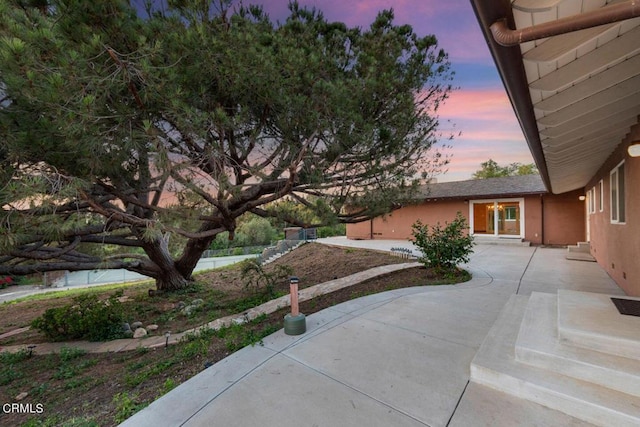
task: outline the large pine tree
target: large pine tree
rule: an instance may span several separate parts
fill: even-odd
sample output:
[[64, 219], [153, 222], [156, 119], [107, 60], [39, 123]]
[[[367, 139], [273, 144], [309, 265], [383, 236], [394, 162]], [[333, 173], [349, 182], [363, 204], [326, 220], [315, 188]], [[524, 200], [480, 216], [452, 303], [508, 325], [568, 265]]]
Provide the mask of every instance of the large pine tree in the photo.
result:
[[[230, 2], [194, 0], [169, 1], [164, 10], [138, 12], [123, 0], [66, 0], [48, 1], [0, 0], [0, 225], [0, 273], [21, 274], [55, 270], [125, 268], [155, 278], [159, 290], [186, 287], [198, 259], [217, 234], [227, 230], [232, 237], [237, 218], [248, 211], [264, 216], [278, 214], [268, 206], [286, 196], [316, 210], [321, 217], [347, 222], [363, 220], [389, 210], [410, 191], [411, 178], [421, 171], [433, 172], [445, 162], [432, 148], [437, 141], [437, 107], [449, 96], [451, 75], [449, 61], [432, 36], [418, 37], [409, 26], [394, 26], [392, 11], [381, 12], [368, 30], [327, 22], [321, 13], [291, 4], [288, 19], [275, 25], [258, 7], [230, 9]], [[167, 243], [178, 236], [183, 243], [180, 253], [172, 254]], [[114, 246], [128, 249], [109, 252]]]

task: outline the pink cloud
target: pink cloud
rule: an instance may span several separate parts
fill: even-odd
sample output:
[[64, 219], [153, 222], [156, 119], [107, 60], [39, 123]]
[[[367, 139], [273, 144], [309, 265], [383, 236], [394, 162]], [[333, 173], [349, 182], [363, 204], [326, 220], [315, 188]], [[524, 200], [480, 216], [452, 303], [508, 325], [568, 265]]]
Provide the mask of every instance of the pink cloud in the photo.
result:
[[[514, 162], [529, 163], [533, 161], [524, 139], [522, 132], [503, 88], [485, 88], [460, 90], [453, 93], [447, 101], [438, 111], [440, 117], [441, 131], [445, 134], [452, 130], [459, 131], [463, 134], [453, 139], [449, 152], [452, 157], [447, 173], [438, 177], [439, 181], [450, 181], [470, 179], [472, 174], [480, 168], [480, 164], [491, 158], [501, 165], [505, 165]], [[455, 128], [448, 125], [455, 122]]]
[[462, 132], [462, 139], [469, 141], [500, 141], [523, 140], [523, 136], [510, 104], [506, 95], [502, 89], [468, 89], [453, 92], [448, 100], [438, 110], [439, 119], [441, 124], [440, 129], [444, 132]]
[[513, 118], [514, 114], [507, 96], [503, 88], [483, 88], [481, 89], [463, 89], [452, 92], [450, 96], [438, 111], [440, 116], [455, 120], [461, 119], [484, 120], [502, 120], [508, 118]]

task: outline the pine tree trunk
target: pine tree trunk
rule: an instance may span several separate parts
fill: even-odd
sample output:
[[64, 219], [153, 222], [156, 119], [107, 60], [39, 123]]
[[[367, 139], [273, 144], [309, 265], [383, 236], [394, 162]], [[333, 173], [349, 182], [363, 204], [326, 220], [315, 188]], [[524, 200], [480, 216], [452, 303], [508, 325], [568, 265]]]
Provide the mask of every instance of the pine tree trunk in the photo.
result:
[[173, 265], [173, 268], [161, 268], [161, 273], [156, 279], [156, 289], [159, 291], [173, 291], [182, 289], [186, 288], [189, 284], [189, 280], [179, 273], [177, 269]]
[[153, 274], [148, 274], [156, 279], [156, 287], [158, 291], [171, 291], [183, 289], [187, 287], [191, 281], [191, 276], [204, 251], [208, 248], [211, 242], [215, 236], [198, 239], [190, 239], [187, 243], [181, 257], [175, 261], [169, 251], [167, 237], [159, 237], [152, 241], [147, 241], [143, 246], [145, 252], [153, 264]]
[[186, 244], [181, 257], [175, 263], [178, 271], [186, 278], [190, 279], [192, 273], [205, 250], [208, 248], [213, 238], [207, 238], [203, 239], [191, 239]]
[[167, 240], [162, 237], [146, 243], [145, 242], [144, 249], [147, 255], [154, 265], [154, 271], [151, 276], [155, 278], [156, 282], [156, 287], [158, 291], [171, 291], [183, 289], [189, 285], [192, 269], [186, 273], [180, 271], [177, 264], [173, 259], [169, 251]]

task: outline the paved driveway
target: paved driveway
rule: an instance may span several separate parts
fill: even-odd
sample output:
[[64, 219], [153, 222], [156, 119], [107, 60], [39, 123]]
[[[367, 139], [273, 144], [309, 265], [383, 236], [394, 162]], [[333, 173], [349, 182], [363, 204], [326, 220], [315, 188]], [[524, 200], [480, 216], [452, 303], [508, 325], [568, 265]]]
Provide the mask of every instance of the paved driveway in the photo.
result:
[[[528, 295], [533, 291], [554, 292], [559, 288], [618, 294], [623, 294], [615, 284], [596, 264], [564, 260], [565, 250], [514, 246], [477, 245], [468, 267], [474, 278], [465, 284], [397, 290], [353, 300], [307, 317], [307, 333], [294, 338], [280, 331], [266, 338], [263, 345], [243, 349], [192, 378], [122, 424], [128, 426], [439, 426], [588, 425], [566, 415], [469, 382], [469, 366], [478, 348], [509, 297], [515, 293]], [[384, 247], [395, 242], [383, 242]]]

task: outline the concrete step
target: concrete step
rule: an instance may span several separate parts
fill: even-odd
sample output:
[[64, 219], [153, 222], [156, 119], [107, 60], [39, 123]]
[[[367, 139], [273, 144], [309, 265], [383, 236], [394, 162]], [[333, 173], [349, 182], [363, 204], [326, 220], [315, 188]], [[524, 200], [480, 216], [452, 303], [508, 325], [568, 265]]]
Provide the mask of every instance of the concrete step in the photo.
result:
[[[614, 355], [630, 358], [640, 362], [640, 317], [624, 315], [620, 314], [608, 295], [564, 290], [558, 290], [558, 333], [560, 340], [567, 344]], [[640, 300], [640, 298], [624, 297], [630, 299]]]
[[301, 245], [306, 243], [306, 241], [302, 240], [304, 241], [301, 241], [295, 245], [281, 252], [277, 252], [262, 260], [261, 265], [265, 265], [270, 263], [278, 259], [284, 255], [296, 249], [301, 246]]
[[578, 242], [577, 245], [572, 245], [568, 246], [568, 252], [572, 252], [585, 253], [590, 254], [590, 243], [588, 242]]
[[524, 241], [522, 238], [506, 237], [486, 236], [480, 235], [474, 235], [474, 242], [477, 244], [498, 245], [513, 246], [529, 246], [532, 244], [528, 241]]
[[568, 246], [567, 249], [567, 255], [564, 257], [569, 260], [585, 261], [592, 262], [596, 262], [595, 258], [591, 255], [590, 246], [590, 242], [578, 242], [578, 245]]
[[587, 382], [518, 362], [515, 358], [515, 344], [528, 302], [528, 296], [513, 295], [503, 309], [471, 363], [471, 381], [537, 403], [599, 426], [640, 426], [640, 410], [637, 397]]
[[596, 262], [595, 258], [590, 254], [589, 253], [581, 252], [567, 252], [568, 253], [564, 257], [568, 260], [582, 261], [591, 262]]
[[558, 296], [554, 294], [540, 293], [535, 292], [531, 294], [517, 338], [515, 352], [516, 361], [603, 386], [615, 390], [640, 397], [640, 363], [632, 359], [607, 354], [565, 344], [559, 341], [557, 332], [558, 312]]

